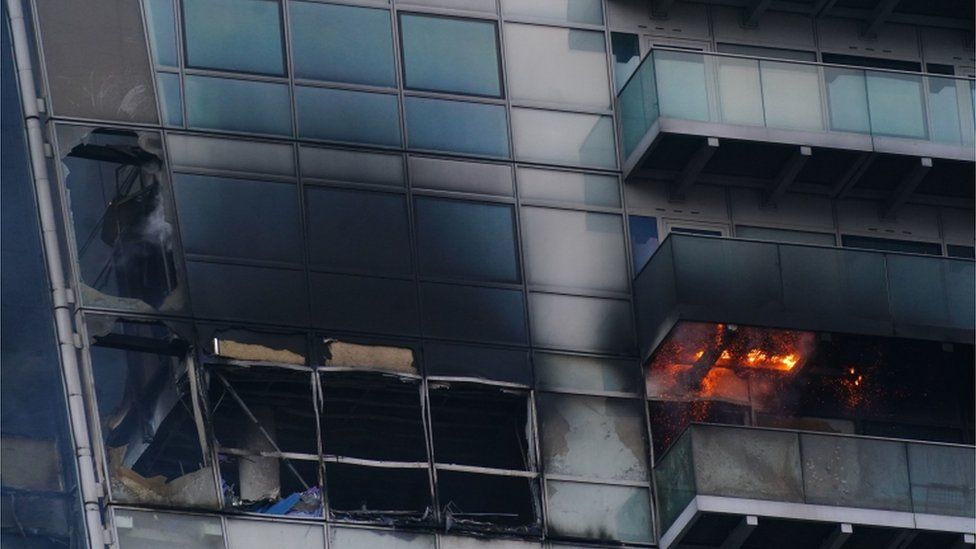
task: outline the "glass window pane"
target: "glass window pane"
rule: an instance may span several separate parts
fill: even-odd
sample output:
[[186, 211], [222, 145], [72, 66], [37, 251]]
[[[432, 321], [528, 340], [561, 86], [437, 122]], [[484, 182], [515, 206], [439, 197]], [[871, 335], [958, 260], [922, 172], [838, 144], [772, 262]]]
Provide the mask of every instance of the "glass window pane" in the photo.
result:
[[628, 216], [631, 244], [631, 248], [635, 274], [639, 273], [658, 247], [659, 241], [657, 224], [657, 220], [653, 217], [631, 215]]
[[868, 101], [872, 134], [886, 135], [900, 137], [925, 139], [927, 134], [920, 76], [866, 71]]
[[187, 265], [191, 298], [195, 315], [199, 317], [260, 322], [291, 325], [307, 325], [307, 298], [304, 272], [297, 270], [290, 270], [190, 261]]
[[591, 396], [544, 394], [538, 395], [537, 404], [539, 411], [543, 462], [547, 474], [563, 474], [589, 478], [639, 481], [648, 479], [646, 421], [641, 401], [637, 400]]
[[959, 89], [965, 90], [966, 82], [953, 79], [928, 77], [928, 94], [929, 110], [932, 133], [932, 139], [937, 142], [957, 144], [961, 143], [961, 112], [959, 106]]
[[399, 104], [397, 95], [298, 86], [295, 88], [296, 106], [298, 113], [299, 135], [304, 138], [393, 146], [400, 146]]
[[760, 61], [759, 65], [761, 73], [763, 104], [767, 126], [774, 128], [820, 131], [824, 129], [820, 87], [820, 68], [815, 66], [765, 61]]
[[176, 24], [173, 0], [144, 0], [144, 8], [149, 30], [150, 45], [157, 65], [173, 67], [179, 67], [179, 62], [177, 50]]
[[457, 19], [406, 14], [401, 14], [400, 21], [402, 40], [405, 86], [409, 88], [491, 96], [501, 97], [500, 71], [496, 29], [494, 22]]
[[395, 86], [392, 34], [389, 10], [294, 1], [289, 3], [289, 16], [292, 34], [293, 60], [296, 77], [332, 81], [381, 86]]
[[512, 206], [429, 198], [416, 198], [415, 209], [420, 266], [421, 273], [426, 276], [445, 277], [502, 282], [519, 282], [519, 275], [514, 230], [514, 215]]
[[292, 133], [290, 101], [288, 86], [284, 84], [216, 78], [190, 75], [185, 78], [188, 125], [192, 127], [253, 133], [288, 135]]
[[527, 339], [524, 317], [525, 313], [522, 292], [513, 290], [421, 283], [421, 295], [425, 335], [432, 337], [501, 343], [525, 344]]
[[290, 183], [271, 183], [258, 181], [183, 174], [174, 174], [174, 187], [183, 243], [187, 254], [198, 254], [215, 257], [278, 261], [300, 264], [303, 257], [303, 245], [297, 187]]
[[495, 14], [497, 9], [496, 6], [496, 0], [399, 0], [398, 4], [409, 4], [421, 6], [439, 7], [444, 8], [465, 10]]
[[[507, 73], [509, 77], [509, 92], [513, 99], [577, 106], [608, 108], [610, 104], [605, 41], [604, 33], [592, 31], [507, 23], [504, 27], [506, 46]], [[520, 5], [533, 5], [522, 1]]]
[[176, 241], [176, 217], [159, 133], [124, 130], [97, 129], [75, 126], [59, 126], [56, 131], [65, 179], [64, 184], [70, 194], [71, 217], [82, 285], [79, 296], [86, 305], [97, 305], [108, 308], [145, 311], [147, 307], [162, 310], [184, 309], [186, 299], [180, 266], [182, 260]]
[[428, 390], [431, 435], [434, 455], [436, 463], [476, 466], [525, 471], [536, 470], [534, 452], [530, 452], [528, 391], [517, 391], [509, 388], [503, 389], [482, 384], [453, 382], [449, 384], [432, 382]]
[[166, 133], [166, 140], [174, 170], [181, 168], [200, 168], [247, 174], [264, 174], [282, 176], [295, 176], [295, 165], [293, 147], [288, 144], [259, 142], [220, 138], [184, 135]]
[[324, 549], [325, 545], [323, 527], [319, 525], [306, 525], [264, 521], [233, 519], [227, 519], [227, 532], [229, 540], [229, 546], [233, 549], [261, 549], [273, 546], [301, 549]]
[[309, 240], [309, 262], [312, 269], [341, 270], [410, 276], [410, 248], [406, 201], [402, 194], [380, 193], [321, 188], [306, 187], [306, 203]]
[[596, 537], [635, 542], [651, 542], [651, 535], [649, 494], [647, 488], [576, 483], [548, 480], [547, 485], [548, 513], [548, 527], [554, 535], [582, 538]]
[[173, 73], [161, 73], [157, 74], [157, 83], [158, 87], [161, 113], [164, 125], [174, 127], [179, 127], [183, 126], [182, 100], [182, 92], [180, 80], [180, 75]]
[[413, 188], [423, 188], [502, 196], [514, 196], [513, 175], [511, 165], [480, 162], [472, 162], [412, 156], [408, 159], [410, 170], [411, 184]]
[[150, 547], [157, 549], [223, 549], [224, 543], [220, 517], [209, 517], [155, 512], [114, 509], [114, 517], [120, 549], [139, 549]]
[[634, 334], [630, 301], [538, 293], [531, 293], [530, 298], [531, 322], [533, 343], [539, 346], [560, 349], [623, 354], [633, 352], [633, 342]]
[[409, 146], [414, 148], [464, 153], [504, 158], [509, 158], [508, 124], [504, 106], [461, 102], [413, 97], [405, 97], [406, 122]]
[[313, 322], [318, 327], [330, 329], [393, 334], [414, 335], [418, 334], [417, 321], [418, 316], [415, 284], [411, 281], [370, 277], [315, 273], [310, 274]]
[[636, 360], [627, 360], [537, 352], [532, 356], [537, 385], [537, 389], [581, 391], [639, 393], [643, 382], [641, 369]]
[[329, 538], [329, 546], [333, 549], [372, 549], [376, 548], [393, 549], [435, 549], [435, 540], [434, 536], [386, 530], [374, 530], [354, 528], [330, 527]]
[[614, 73], [615, 89], [618, 94], [640, 63], [640, 53], [639, 38], [637, 34], [621, 33], [611, 33], [611, 46], [614, 62]]
[[503, 13], [508, 16], [519, 16], [559, 23], [575, 23], [599, 25], [603, 24], [602, 4], [600, 0], [535, 0], [528, 2], [521, 0], [502, 0]]
[[184, 0], [184, 20], [187, 64], [193, 67], [278, 75], [285, 75], [280, 6], [277, 0]]
[[536, 200], [577, 205], [616, 208], [620, 208], [619, 180], [614, 176], [572, 172], [554, 171], [519, 167], [518, 172], [518, 182], [520, 197], [527, 200]]
[[830, 129], [837, 131], [845, 131], [861, 133], [867, 133], [871, 131], [868, 108], [866, 83], [864, 71], [855, 69], [824, 67], [824, 75], [826, 83], [830, 121]]
[[531, 386], [531, 368], [526, 350], [520, 350], [440, 343], [425, 342], [424, 347], [425, 373], [430, 376], [444, 376], [467, 377], [507, 381]]
[[359, 151], [317, 148], [302, 146], [299, 152], [302, 173], [303, 177], [340, 182], [366, 183], [371, 184], [403, 187], [405, 178], [402, 155], [396, 154], [370, 153]]
[[806, 244], [812, 244], [826, 246], [834, 246], [836, 241], [834, 234], [826, 233], [812, 232], [762, 227], [740, 226], [736, 226], [736, 237], [743, 238], [780, 242]]
[[842, 247], [858, 248], [885, 251], [913, 253], [929, 255], [942, 255], [941, 246], [939, 243], [914, 241], [861, 236], [855, 235], [841, 235]]
[[588, 166], [604, 168], [613, 168], [617, 166], [612, 117], [595, 115], [517, 108], [512, 109], [516, 157], [520, 160], [576, 166]]
[[654, 64], [661, 116], [691, 120], [706, 121], [710, 120], [708, 91], [706, 85], [704, 56], [699, 53], [679, 52], [659, 50], [652, 53]]
[[718, 95], [722, 121], [731, 124], [754, 125], [764, 125], [763, 100], [758, 61], [749, 59], [718, 57], [709, 57], [708, 61], [717, 65]]
[[526, 261], [526, 276], [530, 284], [575, 289], [585, 289], [624, 292], [628, 291], [628, 280], [622, 219], [620, 215], [527, 207], [520, 209]]

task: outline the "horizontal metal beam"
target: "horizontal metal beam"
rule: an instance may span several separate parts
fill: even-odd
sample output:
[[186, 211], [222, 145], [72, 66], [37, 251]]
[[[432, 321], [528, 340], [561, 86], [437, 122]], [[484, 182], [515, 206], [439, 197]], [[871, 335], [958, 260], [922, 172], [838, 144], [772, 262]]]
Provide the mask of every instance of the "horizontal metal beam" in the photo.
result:
[[690, 188], [696, 181], [701, 172], [719, 146], [719, 142], [718, 138], [709, 137], [699, 148], [678, 176], [672, 189], [671, 196], [671, 200], [682, 200]]
[[898, 187], [894, 190], [884, 206], [883, 214], [883, 218], [888, 219], [892, 218], [897, 214], [897, 210], [904, 204], [915, 191], [933, 164], [931, 158], [923, 157], [911, 172], [899, 183]]

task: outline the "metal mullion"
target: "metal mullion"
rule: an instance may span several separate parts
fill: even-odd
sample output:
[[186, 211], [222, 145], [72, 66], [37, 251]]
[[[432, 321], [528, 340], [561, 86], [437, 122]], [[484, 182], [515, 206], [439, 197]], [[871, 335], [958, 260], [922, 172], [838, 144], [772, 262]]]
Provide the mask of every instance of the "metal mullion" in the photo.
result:
[[[427, 377], [428, 381], [436, 384], [445, 383], [449, 384], [454, 383], [458, 383], [479, 385], [491, 388], [497, 388], [512, 389], [524, 391], [530, 391], [531, 387], [520, 383], [500, 381], [474, 377], [456, 376], [431, 375]], [[522, 348], [518, 351], [524, 351]]]
[[252, 73], [227, 70], [204, 68], [197, 68], [188, 66], [184, 68], [184, 74], [191, 76], [198, 76], [234, 80], [256, 82], [261, 82], [286, 85], [290, 84], [290, 78], [287, 76], [279, 76], [260, 73]]
[[[555, 481], [588, 484], [593, 484], [609, 486], [629, 487], [647, 489], [649, 480], [633, 480], [611, 479], [591, 477], [584, 477], [573, 475], [549, 473], [548, 477]], [[650, 478], [650, 471], [648, 475]]]
[[322, 80], [307, 78], [293, 78], [294, 86], [310, 87], [328, 89], [333, 89], [353, 91], [358, 91], [366, 93], [375, 93], [391, 95], [397, 95], [399, 90], [395, 87], [352, 83], [351, 82], [333, 81]]
[[508, 290], [512, 291], [524, 289], [524, 285], [520, 283], [511, 283], [487, 281], [467, 279], [429, 276], [420, 276], [420, 283], [428, 283], [448, 285], [456, 287], [463, 287], [483, 289], [489, 289]]
[[522, 205], [528, 207], [532, 207], [559, 210], [584, 213], [598, 213], [616, 215], [623, 215], [624, 212], [618, 207], [592, 206], [586, 206], [578, 203], [553, 201], [542, 199], [536, 199], [523, 199]]
[[509, 23], [550, 27], [563, 29], [591, 31], [603, 32], [606, 26], [603, 24], [597, 24], [563, 21], [558, 21], [542, 18], [520, 15], [505, 15], [503, 8], [502, 15], [504, 22]]
[[302, 177], [303, 183], [306, 188], [333, 189], [359, 190], [365, 192], [370, 192], [406, 196], [408, 191], [402, 186], [397, 186], [374, 183], [349, 182], [340, 180], [333, 180], [310, 177]]
[[241, 266], [292, 271], [299, 271], [303, 270], [303, 266], [299, 263], [292, 263], [276, 261], [258, 260], [243, 258], [215, 256], [204, 254], [191, 253], [186, 255], [187, 261], [192, 261], [198, 263], [203, 263], [236, 266]]
[[403, 92], [404, 96], [449, 101], [484, 104], [499, 105], [504, 105], [508, 104], [507, 100], [503, 98], [485, 95], [467, 94], [463, 94], [455, 92], [410, 88], [403, 88]]
[[320, 274], [346, 276], [352, 276], [384, 280], [405, 281], [411, 281], [414, 277], [401, 275], [393, 275], [382, 273], [373, 273], [366, 271], [356, 270], [326, 269], [309, 267], [309, 273]]
[[[517, 164], [522, 167], [537, 168], [551, 170], [577, 170], [581, 172], [591, 173], [597, 175], [610, 175], [621, 176], [621, 171], [617, 168], [610, 168], [598, 166], [582, 165], [574, 165], [556, 164], [549, 162], [522, 159], [518, 159]], [[541, 109], [532, 109], [536, 111]]]
[[451, 18], [457, 18], [472, 19], [492, 21], [499, 21], [497, 9], [495, 13], [484, 11], [467, 10], [460, 8], [429, 6], [414, 4], [407, 0], [396, 0], [395, 5], [395, 10], [399, 13], [436, 16]]
[[252, 172], [242, 172], [217, 168], [209, 168], [178, 165], [170, 169], [175, 175], [182, 174], [190, 175], [207, 176], [270, 183], [277, 183], [297, 185], [298, 181], [296, 177], [270, 174], [263, 174]]
[[[300, 143], [312, 145], [326, 146], [326, 148], [331, 148], [328, 146], [333, 145], [337, 148], [346, 148], [360, 145], [360, 143], [352, 141], [331, 140], [313, 137], [302, 137]], [[368, 144], [367, 146], [387, 152], [397, 152], [402, 153], [404, 150], [402, 146], [375, 144]]]
[[534, 479], [539, 476], [539, 471], [526, 471], [489, 467], [465, 465], [461, 464], [437, 463], [435, 468], [447, 471], [476, 474]]
[[621, 301], [630, 300], [632, 296], [626, 292], [619, 292], [589, 289], [585, 288], [576, 288], [564, 286], [556, 286], [541, 284], [528, 284], [529, 288], [534, 292], [555, 295], [577, 297], [610, 300]]
[[424, 196], [464, 200], [470, 202], [491, 203], [495, 204], [516, 205], [515, 199], [509, 196], [475, 193], [461, 191], [441, 189], [419, 188], [412, 191], [415, 196]]

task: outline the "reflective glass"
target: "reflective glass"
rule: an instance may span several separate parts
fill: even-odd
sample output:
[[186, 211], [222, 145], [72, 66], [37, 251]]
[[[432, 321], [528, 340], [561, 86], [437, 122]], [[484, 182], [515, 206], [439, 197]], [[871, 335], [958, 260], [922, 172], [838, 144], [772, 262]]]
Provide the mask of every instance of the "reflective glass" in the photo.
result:
[[961, 121], [957, 83], [964, 86], [966, 82], [945, 78], [928, 77], [928, 99], [932, 141], [957, 144], [961, 142]]
[[709, 101], [706, 83], [704, 58], [702, 54], [659, 50], [653, 52], [653, 56], [661, 116], [692, 120], [709, 121]]
[[656, 217], [652, 217], [631, 215], [628, 218], [631, 242], [631, 248], [635, 274], [640, 272], [657, 248], [659, 241]]
[[719, 57], [710, 57], [706, 59], [706, 64], [714, 63], [717, 67], [718, 85], [718, 97], [723, 121], [731, 124], [754, 125], [764, 125], [763, 100], [759, 71], [759, 64], [757, 60]]
[[367, 277], [359, 275], [352, 276], [316, 273], [312, 272], [310, 279], [313, 323], [318, 327], [332, 329], [379, 333], [414, 335], [418, 334], [417, 321], [418, 317], [415, 285], [412, 281]]
[[522, 207], [520, 211], [526, 262], [526, 276], [530, 284], [555, 287], [626, 292], [628, 288], [628, 280], [622, 219], [620, 215], [529, 207]]
[[297, 187], [291, 183], [275, 183], [197, 175], [174, 174], [174, 189], [184, 248], [187, 254], [197, 254], [215, 257], [277, 261], [298, 264], [302, 262], [303, 250]]
[[587, 107], [608, 108], [610, 104], [605, 38], [602, 32], [508, 23], [504, 28], [506, 44], [507, 74], [509, 78], [509, 92], [513, 99]]
[[413, 97], [405, 97], [406, 123], [409, 147], [414, 148], [464, 153], [504, 158], [509, 158], [508, 124], [504, 106], [461, 102]]
[[264, 521], [233, 519], [227, 519], [227, 533], [229, 540], [229, 546], [234, 549], [261, 549], [273, 546], [301, 549], [325, 549], [324, 531], [321, 525], [306, 525]]
[[630, 301], [553, 294], [531, 293], [530, 298], [530, 313], [533, 343], [538, 346], [560, 349], [621, 354], [633, 352], [634, 332]]
[[886, 135], [900, 137], [925, 139], [927, 134], [923, 101], [922, 96], [923, 90], [920, 76], [902, 74], [867, 71], [866, 76], [868, 100], [872, 134]]
[[289, 6], [293, 63], [296, 77], [332, 81], [381, 86], [395, 86], [392, 34], [389, 10], [306, 2], [292, 1]]
[[558, 536], [609, 539], [637, 542], [651, 542], [650, 505], [649, 489], [625, 486], [614, 486], [549, 480], [547, 484], [548, 516], [549, 531]]
[[496, 27], [493, 22], [404, 14], [399, 17], [402, 40], [405, 87], [419, 89], [491, 96], [497, 97], [502, 96]]
[[512, 108], [512, 114], [516, 156], [518, 160], [577, 166], [588, 166], [604, 168], [616, 168], [616, 152], [614, 142], [614, 130], [611, 117], [595, 115], [517, 108]]
[[421, 292], [424, 332], [426, 336], [451, 339], [519, 344], [528, 343], [524, 317], [525, 313], [522, 292], [515, 290], [421, 283]]
[[496, 0], [401, 0], [397, 3], [456, 9], [467, 10], [495, 14], [496, 10]]
[[113, 514], [118, 538], [118, 543], [121, 549], [141, 549], [149, 547], [156, 549], [224, 549], [224, 541], [220, 518], [157, 512], [116, 509]]
[[616, 359], [564, 354], [535, 352], [533, 356], [533, 363], [536, 380], [536, 388], [543, 390], [561, 390], [592, 392], [617, 392], [638, 394], [643, 384], [641, 368], [636, 360]]
[[388, 186], [403, 186], [405, 177], [402, 156], [395, 154], [369, 153], [360, 151], [318, 148], [302, 146], [299, 152], [302, 173], [303, 177], [332, 181], [364, 183]]
[[472, 162], [423, 157], [410, 156], [409, 161], [411, 184], [413, 188], [425, 188], [501, 196], [514, 196], [512, 167], [508, 164], [500, 164], [480, 162]]
[[291, 325], [307, 325], [307, 302], [305, 274], [299, 270], [265, 268], [194, 261], [187, 263], [190, 291], [195, 315], [199, 317], [260, 322]]
[[820, 131], [824, 129], [820, 85], [820, 68], [815, 66], [780, 62], [760, 61], [763, 106], [767, 126], [774, 128]]
[[415, 201], [415, 210], [420, 267], [421, 274], [426, 276], [455, 278], [501, 282], [519, 282], [519, 275], [514, 230], [513, 207], [506, 205], [418, 197]]
[[399, 104], [397, 95], [298, 86], [295, 90], [296, 106], [298, 113], [299, 137], [379, 145], [400, 146]]
[[381, 193], [311, 187], [306, 187], [306, 203], [309, 240], [309, 266], [314, 269], [361, 271], [405, 276], [410, 274], [410, 248], [406, 201], [402, 194]]
[[150, 43], [156, 65], [178, 67], [179, 63], [177, 49], [176, 24], [173, 0], [144, 0], [145, 16], [148, 24]]
[[192, 75], [186, 75], [185, 80], [188, 125], [192, 127], [242, 132], [287, 135], [292, 133], [289, 90], [287, 85], [273, 83], [216, 78]]
[[227, 172], [267, 174], [281, 176], [293, 176], [295, 171], [293, 147], [288, 144], [251, 141], [232, 139], [184, 135], [166, 133], [166, 140], [168, 149], [174, 168], [182, 167], [212, 169]]
[[603, 175], [573, 172], [554, 171], [519, 167], [518, 172], [518, 183], [520, 198], [525, 199], [589, 206], [620, 208], [619, 184], [616, 177]]
[[618, 93], [636, 69], [640, 62], [640, 53], [639, 38], [637, 34], [621, 33], [615, 32], [611, 34], [611, 46], [614, 62], [614, 73], [615, 89]]
[[828, 102], [830, 126], [830, 130], [863, 133], [869, 133], [871, 129], [868, 111], [867, 91], [864, 71], [855, 69], [824, 67], [824, 76], [826, 83]]
[[386, 530], [374, 530], [354, 528], [331, 527], [329, 533], [329, 546], [333, 549], [371, 549], [375, 548], [394, 549], [435, 549], [436, 545], [434, 536]]
[[193, 67], [278, 75], [285, 74], [280, 5], [277, 0], [184, 0], [184, 21], [187, 65]]
[[502, 9], [504, 14], [508, 16], [518, 16], [558, 23], [576, 23], [598, 25], [603, 25], [602, 4], [600, 0], [533, 0], [529, 2], [522, 0], [502, 0]]
[[164, 125], [169, 126], [179, 127], [183, 126], [182, 100], [182, 92], [179, 74], [161, 72], [157, 74], [157, 80], [159, 95], [161, 113]]

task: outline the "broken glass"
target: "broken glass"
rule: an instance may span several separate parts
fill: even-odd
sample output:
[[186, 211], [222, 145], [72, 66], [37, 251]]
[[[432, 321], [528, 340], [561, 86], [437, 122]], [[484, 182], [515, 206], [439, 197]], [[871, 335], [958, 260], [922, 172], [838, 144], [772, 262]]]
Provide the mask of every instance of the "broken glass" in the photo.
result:
[[446, 530], [457, 529], [475, 531], [505, 531], [529, 534], [539, 532], [538, 480], [531, 478], [466, 472], [437, 469], [437, 494]]
[[178, 334], [176, 329], [163, 324], [116, 319], [111, 317], [87, 316], [86, 324], [91, 346], [90, 351], [96, 399], [113, 502], [118, 502], [214, 508], [218, 505], [214, 473], [205, 445], [202, 418], [196, 405], [199, 400], [198, 383], [188, 357], [189, 339]]
[[59, 126], [57, 130], [64, 180], [70, 205], [82, 287], [80, 294], [85, 305], [142, 312], [184, 310], [185, 295], [180, 254], [177, 241], [172, 198], [159, 133], [116, 129], [69, 126]]
[[429, 472], [428, 468], [382, 467], [328, 461], [325, 466], [330, 515], [332, 519], [385, 524], [413, 524], [433, 521]]

